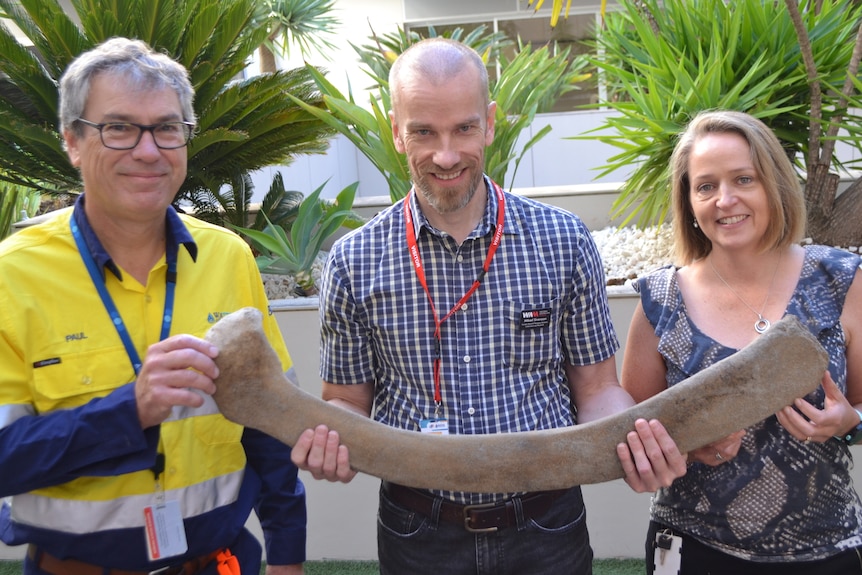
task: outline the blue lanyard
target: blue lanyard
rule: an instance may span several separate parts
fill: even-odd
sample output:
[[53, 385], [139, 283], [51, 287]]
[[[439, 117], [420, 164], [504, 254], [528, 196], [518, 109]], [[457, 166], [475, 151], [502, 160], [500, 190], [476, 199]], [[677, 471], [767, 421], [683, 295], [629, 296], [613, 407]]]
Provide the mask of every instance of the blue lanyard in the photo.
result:
[[[80, 254], [89, 273], [93, 283], [99, 294], [105, 308], [123, 343], [136, 375], [140, 372], [142, 363], [121, 316], [108, 291], [107, 287], [85, 242], [81, 232], [73, 217], [70, 220], [71, 230]], [[164, 340], [170, 335], [177, 274], [176, 269], [177, 265], [176, 257], [167, 257], [168, 268], [166, 278], [166, 292], [162, 326], [159, 340]]]

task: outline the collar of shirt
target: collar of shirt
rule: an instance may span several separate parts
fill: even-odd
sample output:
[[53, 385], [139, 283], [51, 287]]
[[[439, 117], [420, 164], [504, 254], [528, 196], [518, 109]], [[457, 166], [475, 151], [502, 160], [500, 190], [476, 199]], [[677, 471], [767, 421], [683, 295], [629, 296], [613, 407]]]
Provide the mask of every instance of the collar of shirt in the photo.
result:
[[[105, 278], [105, 268], [109, 269], [118, 279], [122, 280], [122, 273], [103, 246], [90, 225], [84, 210], [85, 194], [80, 194], [74, 205], [73, 217], [79, 229], [103, 279]], [[184, 245], [193, 261], [197, 256], [197, 247], [195, 242], [175, 210], [171, 205], [166, 212], [166, 254], [177, 254], [180, 245]]]
[[[482, 237], [490, 233], [496, 224], [498, 205], [496, 195], [493, 191], [492, 184], [488, 176], [483, 176], [485, 191], [488, 197], [483, 218], [467, 238]], [[438, 237], [442, 236], [442, 232], [433, 227], [424, 215], [417, 199], [417, 192], [414, 185], [414, 192], [410, 198], [410, 209], [413, 215], [413, 221], [415, 237], [419, 238], [423, 227]], [[511, 223], [517, 220], [508, 200], [505, 205], [506, 214], [504, 225], [505, 233], [517, 233], [517, 224]]]

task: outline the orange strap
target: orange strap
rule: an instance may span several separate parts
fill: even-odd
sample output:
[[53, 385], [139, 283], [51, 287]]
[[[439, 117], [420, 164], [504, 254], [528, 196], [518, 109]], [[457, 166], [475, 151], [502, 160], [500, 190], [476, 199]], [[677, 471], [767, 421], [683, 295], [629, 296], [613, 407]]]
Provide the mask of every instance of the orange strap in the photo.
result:
[[231, 553], [229, 549], [225, 549], [218, 552], [216, 556], [217, 566], [217, 571], [219, 575], [241, 575], [240, 565], [237, 558]]

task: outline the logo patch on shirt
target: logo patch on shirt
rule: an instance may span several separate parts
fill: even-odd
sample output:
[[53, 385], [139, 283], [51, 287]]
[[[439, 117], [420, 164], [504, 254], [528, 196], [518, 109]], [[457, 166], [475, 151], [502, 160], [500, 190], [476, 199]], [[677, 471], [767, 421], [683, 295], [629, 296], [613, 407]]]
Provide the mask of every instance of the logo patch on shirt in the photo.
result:
[[547, 327], [550, 325], [551, 308], [544, 308], [546, 309], [526, 310], [522, 311], [519, 328], [523, 329], [535, 329]]
[[61, 363], [61, 359], [58, 357], [54, 357], [56, 358], [52, 358], [38, 361], [33, 363], [33, 369], [59, 364]]
[[87, 339], [87, 335], [83, 332], [79, 333], [68, 334], [65, 336], [65, 340], [68, 344], [68, 342], [77, 341]]
[[217, 322], [224, 317], [226, 317], [231, 312], [210, 312], [207, 319], [208, 323], [213, 324]]

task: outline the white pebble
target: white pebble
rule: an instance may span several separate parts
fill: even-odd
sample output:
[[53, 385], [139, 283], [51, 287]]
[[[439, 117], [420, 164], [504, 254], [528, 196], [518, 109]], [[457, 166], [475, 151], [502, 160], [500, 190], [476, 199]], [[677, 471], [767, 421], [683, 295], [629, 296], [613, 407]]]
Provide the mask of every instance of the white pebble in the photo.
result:
[[642, 229], [635, 227], [609, 227], [593, 231], [592, 235], [602, 259], [606, 278], [609, 285], [618, 285], [629, 279], [640, 276], [652, 270], [672, 263], [672, 233], [670, 223], [659, 226]]

